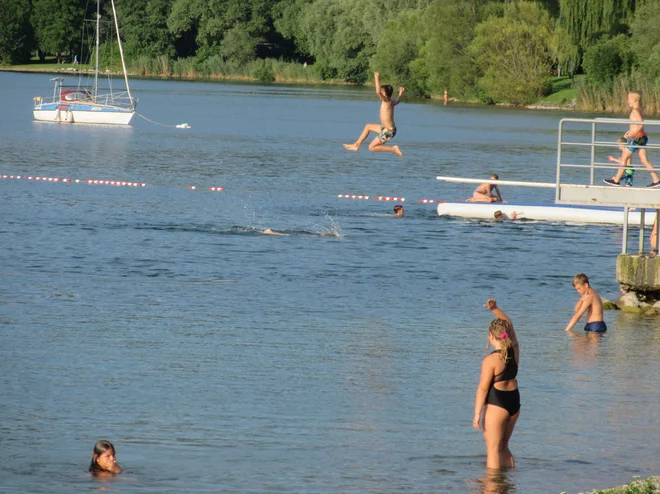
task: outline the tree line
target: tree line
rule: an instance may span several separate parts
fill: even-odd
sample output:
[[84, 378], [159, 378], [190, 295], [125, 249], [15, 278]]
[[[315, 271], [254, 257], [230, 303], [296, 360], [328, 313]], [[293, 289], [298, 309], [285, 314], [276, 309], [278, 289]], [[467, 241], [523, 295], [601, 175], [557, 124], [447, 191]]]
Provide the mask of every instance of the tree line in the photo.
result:
[[[410, 93], [423, 97], [442, 94], [446, 88], [450, 95], [460, 99], [527, 104], [550, 92], [553, 75], [584, 74], [585, 90], [591, 94], [615, 92], [632, 80], [650, 90], [660, 93], [660, 16], [660, 0], [491, 0], [115, 0], [124, 47], [129, 61], [141, 58], [175, 61], [185, 60], [204, 74], [204, 68], [220, 63], [235, 67], [271, 60], [307, 66], [319, 79], [365, 84], [375, 69], [392, 85], [404, 85]], [[71, 56], [82, 52], [85, 42], [81, 34], [82, 20], [95, 18], [96, 2], [89, 0], [0, 0], [0, 64], [26, 64], [35, 53], [40, 55]], [[102, 0], [103, 18], [111, 19], [110, 0]], [[262, 63], [258, 79], [269, 80], [268, 65]]]

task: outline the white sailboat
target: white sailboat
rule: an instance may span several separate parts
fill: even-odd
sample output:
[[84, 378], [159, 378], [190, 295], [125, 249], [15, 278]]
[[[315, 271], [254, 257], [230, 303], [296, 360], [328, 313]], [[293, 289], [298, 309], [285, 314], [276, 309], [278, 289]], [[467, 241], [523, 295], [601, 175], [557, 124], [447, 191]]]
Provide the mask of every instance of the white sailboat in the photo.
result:
[[99, 90], [98, 83], [99, 66], [100, 30], [100, 0], [97, 0], [96, 31], [96, 49], [93, 87], [71, 86], [63, 86], [64, 77], [55, 77], [50, 80], [55, 83], [52, 96], [44, 98], [37, 96], [34, 100], [33, 113], [35, 120], [62, 123], [77, 123], [129, 125], [135, 113], [137, 99], [132, 97], [129, 86], [123, 50], [120, 37], [115, 2], [111, 1], [126, 90], [115, 94], [112, 89], [104, 90]]

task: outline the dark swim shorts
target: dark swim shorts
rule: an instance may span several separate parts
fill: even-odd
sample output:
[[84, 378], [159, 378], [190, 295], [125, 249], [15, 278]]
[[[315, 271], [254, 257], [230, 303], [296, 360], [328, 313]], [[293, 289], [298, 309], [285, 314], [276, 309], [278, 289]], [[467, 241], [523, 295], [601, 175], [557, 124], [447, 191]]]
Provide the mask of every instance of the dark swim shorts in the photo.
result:
[[396, 128], [395, 128], [391, 130], [381, 125], [380, 129], [380, 133], [377, 136], [381, 143], [383, 144], [391, 140], [396, 134]]
[[602, 321], [598, 321], [596, 322], [591, 322], [585, 325], [584, 329], [585, 331], [598, 332], [603, 332], [607, 331], [607, 327], [605, 323]]
[[[627, 145], [630, 146], [644, 146], [648, 143], [648, 139], [647, 134], [643, 133], [632, 139], [627, 139]], [[635, 151], [639, 150], [639, 148], [633, 147], [628, 147], [628, 150], [634, 153]]]

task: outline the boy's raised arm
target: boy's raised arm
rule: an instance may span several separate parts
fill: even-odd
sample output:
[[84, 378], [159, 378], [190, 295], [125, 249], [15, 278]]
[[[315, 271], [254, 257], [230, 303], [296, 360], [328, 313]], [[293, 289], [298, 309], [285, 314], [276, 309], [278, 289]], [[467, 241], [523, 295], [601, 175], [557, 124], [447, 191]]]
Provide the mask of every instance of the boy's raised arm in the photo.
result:
[[375, 88], [376, 92], [378, 96], [381, 101], [389, 101], [389, 98], [388, 98], [382, 94], [381, 90], [380, 79], [380, 73], [378, 72], [374, 72]]
[[403, 87], [399, 87], [398, 93], [398, 97], [393, 102], [393, 106], [394, 106], [398, 105], [405, 90]]

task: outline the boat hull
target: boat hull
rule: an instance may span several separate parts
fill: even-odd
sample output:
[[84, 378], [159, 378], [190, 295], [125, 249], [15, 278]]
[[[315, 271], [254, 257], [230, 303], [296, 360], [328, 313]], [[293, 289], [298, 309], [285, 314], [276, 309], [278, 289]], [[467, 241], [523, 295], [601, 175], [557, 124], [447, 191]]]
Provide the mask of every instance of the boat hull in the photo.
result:
[[135, 114], [135, 110], [115, 107], [108, 107], [85, 104], [63, 104], [54, 103], [35, 106], [33, 112], [34, 120], [59, 123], [109, 124], [118, 125], [129, 125]]
[[[577, 206], [550, 204], [528, 204], [492, 203], [440, 202], [437, 207], [437, 211], [440, 216], [448, 216], [478, 219], [493, 219], [495, 211], [499, 210], [509, 216], [515, 211], [520, 219], [527, 219], [545, 221], [580, 223], [624, 224], [624, 215], [623, 208]], [[628, 221], [630, 225], [639, 225], [641, 221], [640, 211], [630, 211]], [[649, 226], [653, 224], [656, 214], [655, 210], [646, 210], [644, 219], [644, 223]]]

